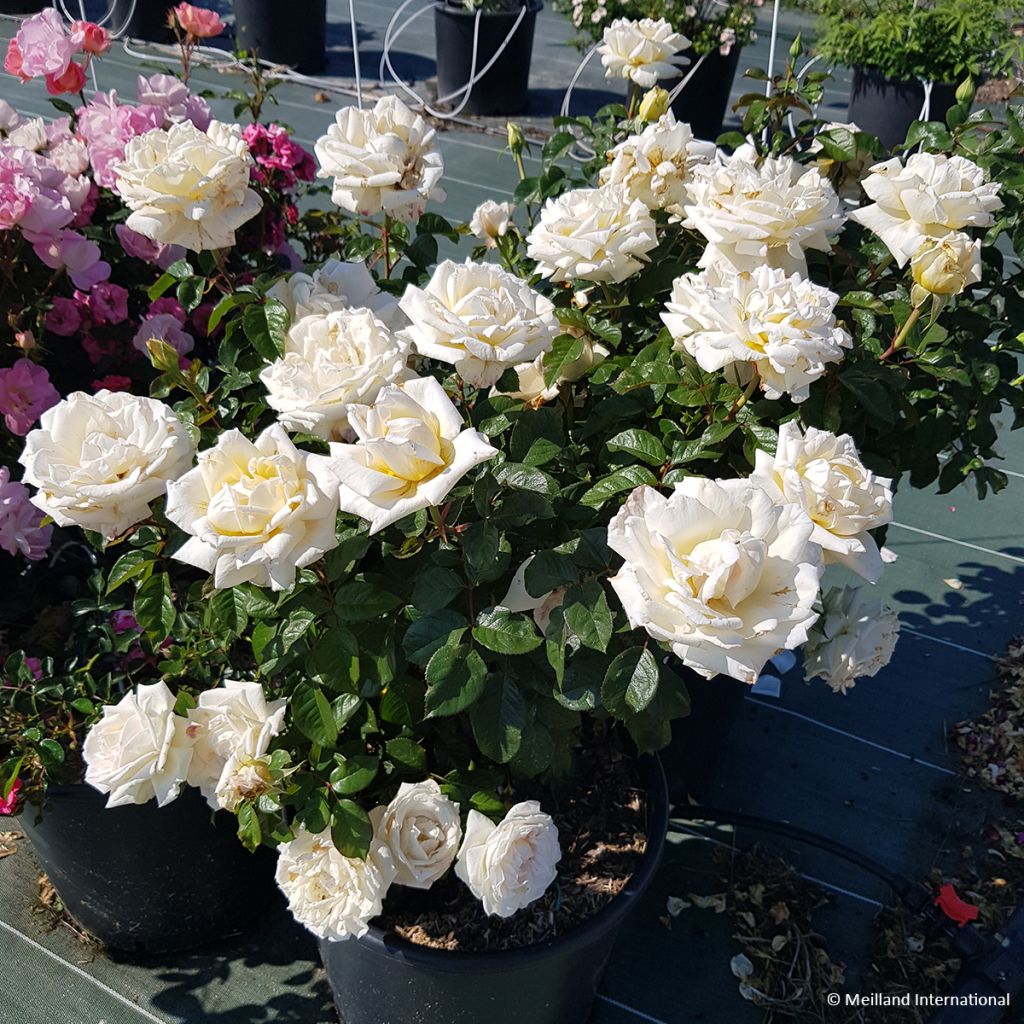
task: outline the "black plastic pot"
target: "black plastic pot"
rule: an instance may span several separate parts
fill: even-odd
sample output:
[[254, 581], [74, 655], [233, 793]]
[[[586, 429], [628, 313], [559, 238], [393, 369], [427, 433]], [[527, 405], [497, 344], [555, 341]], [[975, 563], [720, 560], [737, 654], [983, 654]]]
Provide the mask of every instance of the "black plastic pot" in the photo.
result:
[[168, 13], [175, 4], [172, 0], [133, 0], [119, 0], [112, 0], [113, 12], [106, 27], [113, 32], [120, 32], [124, 36], [162, 43], [174, 42], [174, 35], [168, 24]]
[[246, 51], [274, 64], [288, 65], [305, 74], [316, 74], [326, 67], [326, 0], [232, 0], [235, 22], [235, 39], [237, 49]]
[[133, 954], [154, 954], [194, 948], [240, 930], [274, 899], [273, 856], [267, 851], [248, 852], [237, 839], [235, 818], [222, 811], [214, 815], [197, 789], [185, 789], [179, 798], [160, 809], [153, 800], [143, 805], [106, 809], [104, 795], [85, 785], [50, 786], [41, 819], [36, 808], [27, 805], [19, 819], [40, 863], [71, 916], [109, 948]]
[[[891, 79], [873, 69], [855, 66], [851, 90], [848, 120], [855, 123], [861, 131], [874, 135], [889, 149], [903, 142], [912, 122], [919, 119], [924, 101], [924, 89], [921, 81]], [[937, 83], [931, 89], [929, 120], [944, 121], [946, 113], [955, 103], [956, 85]]]
[[671, 721], [672, 741], [660, 753], [671, 799], [675, 803], [685, 803], [690, 796], [704, 797], [716, 781], [724, 756], [728, 737], [739, 716], [743, 701], [751, 688], [745, 683], [721, 675], [709, 680], [677, 665], [675, 670], [684, 673], [691, 706], [690, 716]]
[[[716, 50], [708, 53], [689, 81], [672, 103], [672, 110], [678, 120], [689, 123], [695, 136], [704, 140], [715, 141], [722, 131], [723, 122], [725, 118], [742, 48], [734, 45], [727, 56], [723, 56]], [[677, 79], [660, 83], [671, 92], [681, 79]], [[685, 74], [692, 64], [682, 70]]]
[[473, 64], [473, 43], [477, 14], [459, 3], [439, 2], [434, 6], [438, 98], [443, 102], [467, 114], [486, 115], [509, 115], [518, 113], [526, 107], [536, 16], [543, 6], [541, 0], [529, 0], [526, 12], [511, 38], [489, 70], [472, 87], [467, 101], [463, 104], [464, 92], [453, 95], [470, 81], [475, 69], [477, 73], [494, 57], [516, 24], [520, 11], [518, 3], [506, 11], [480, 13], [476, 62]]
[[588, 921], [554, 939], [513, 950], [483, 953], [450, 952], [419, 946], [372, 926], [362, 939], [321, 943], [321, 952], [342, 1024], [524, 1024], [583, 1024], [587, 1019], [620, 926], [653, 880], [662, 853], [668, 821], [668, 797], [663, 771], [656, 757], [642, 761], [643, 777], [648, 799], [647, 846], [636, 871], [621, 893]]
[[0, 14], [9, 15], [27, 15], [39, 12], [47, 7], [51, 6], [50, 0], [0, 0]]

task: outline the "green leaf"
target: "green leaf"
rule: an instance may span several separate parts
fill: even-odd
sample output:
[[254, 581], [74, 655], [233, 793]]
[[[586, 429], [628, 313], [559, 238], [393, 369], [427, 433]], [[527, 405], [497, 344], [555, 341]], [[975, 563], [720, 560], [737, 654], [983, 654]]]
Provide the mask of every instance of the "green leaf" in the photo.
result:
[[502, 764], [507, 763], [513, 758], [519, 749], [527, 716], [526, 704], [518, 685], [512, 680], [492, 677], [487, 683], [481, 697], [473, 705], [469, 714], [474, 736], [481, 751], [492, 760]]
[[237, 807], [236, 812], [238, 821], [237, 832], [239, 839], [248, 850], [253, 851], [259, 847], [262, 837], [261, 825], [258, 813], [251, 801], [244, 801]]
[[618, 718], [625, 718], [628, 712], [639, 713], [649, 705], [657, 690], [659, 677], [658, 663], [652, 653], [645, 648], [637, 647], [620, 653], [610, 664], [601, 687], [601, 702], [604, 708]]
[[44, 768], [48, 771], [54, 770], [64, 763], [65, 757], [65, 753], [64, 749], [59, 742], [50, 738], [45, 738], [39, 743], [38, 752]]
[[199, 306], [203, 299], [206, 283], [204, 278], [191, 277], [180, 281], [176, 290], [177, 300], [186, 311], [190, 313]]
[[424, 708], [424, 686], [420, 680], [400, 675], [390, 683], [381, 698], [379, 711], [382, 719], [387, 722], [412, 728], [423, 718]]
[[306, 682], [299, 682], [289, 702], [289, 706], [293, 723], [307, 738], [324, 747], [328, 747], [336, 742], [338, 735], [338, 728], [330, 705], [320, 688]]
[[333, 691], [346, 690], [358, 686], [361, 677], [358, 640], [350, 630], [333, 623], [326, 627], [309, 654], [306, 664], [310, 678], [315, 682]]
[[174, 623], [176, 614], [169, 577], [167, 573], [158, 573], [151, 576], [142, 583], [136, 594], [133, 612], [135, 617], [142, 629], [161, 641], [168, 636]]
[[556, 701], [564, 707], [573, 711], [595, 711], [599, 703], [599, 682], [604, 665], [603, 660], [590, 657], [576, 657], [568, 663], [562, 682], [555, 694]]
[[570, 587], [567, 592], [561, 609], [570, 644], [583, 646], [599, 652], [605, 652], [613, 630], [613, 619], [604, 587], [594, 580]]
[[560, 489], [556, 480], [548, 474], [537, 468], [523, 463], [506, 462], [494, 471], [495, 478], [505, 486], [537, 493], [550, 497], [558, 496]]
[[462, 590], [464, 585], [455, 572], [443, 567], [434, 566], [417, 575], [410, 602], [418, 611], [426, 613], [435, 612], [449, 605]]
[[248, 625], [248, 615], [246, 611], [246, 600], [244, 595], [232, 588], [217, 591], [210, 603], [211, 613], [216, 624], [231, 637], [238, 637], [245, 631]]
[[419, 618], [410, 625], [403, 638], [402, 645], [409, 660], [420, 666], [426, 666], [433, 656], [440, 648], [458, 644], [469, 625], [464, 616], [451, 609], [442, 609]]
[[621, 431], [607, 442], [607, 446], [610, 451], [623, 451], [652, 465], [659, 466], [666, 462], [667, 456], [662, 443], [648, 431], [637, 428]]
[[353, 580], [336, 588], [334, 595], [334, 608], [339, 617], [347, 621], [363, 621], [377, 619], [396, 608], [402, 602], [397, 596], [381, 589], [379, 585], [363, 580]]
[[498, 567], [500, 572], [499, 553], [501, 538], [500, 532], [488, 522], [477, 522], [472, 524], [463, 536], [463, 551], [468, 579], [473, 585], [495, 578], [495, 568]]
[[147, 577], [152, 573], [155, 563], [151, 555], [145, 551], [134, 550], [126, 553], [119, 558], [111, 569], [107, 582], [106, 591], [108, 595], [130, 579], [137, 576]]
[[642, 485], [653, 485], [657, 482], [655, 476], [646, 467], [629, 465], [603, 478], [583, 494], [579, 500], [581, 504], [594, 508], [599, 508], [615, 495]]
[[531, 719], [523, 730], [519, 747], [511, 763], [512, 770], [528, 777], [535, 777], [548, 769], [552, 762], [555, 750], [553, 737], [548, 727], [537, 719]]
[[389, 757], [399, 766], [408, 772], [421, 775], [426, 772], [427, 762], [427, 755], [422, 745], [407, 737], [397, 737], [386, 742], [386, 750]]
[[266, 360], [273, 361], [281, 357], [284, 352], [285, 338], [290, 322], [287, 310], [283, 304], [272, 299], [264, 305], [253, 304], [246, 307], [242, 319], [244, 333], [258, 353]]
[[180, 259], [170, 264], [167, 268], [166, 273], [176, 280], [185, 280], [193, 276], [195, 272], [191, 264], [186, 259]]
[[544, 355], [543, 366], [544, 383], [547, 388], [553, 386], [569, 366], [583, 355], [584, 347], [584, 339], [567, 334], [556, 336], [551, 349]]
[[467, 645], [442, 647], [432, 656], [426, 668], [427, 691], [425, 701], [426, 718], [431, 718], [455, 715], [470, 707], [483, 693], [486, 675], [486, 666], [479, 654]]
[[331, 835], [336, 848], [345, 858], [365, 859], [372, 838], [373, 830], [370, 820], [366, 812], [350, 799], [343, 799], [336, 805], [331, 824]]
[[379, 758], [374, 755], [357, 755], [343, 760], [341, 764], [332, 771], [329, 780], [332, 790], [337, 794], [345, 796], [357, 793], [367, 788], [373, 781], [379, 771]]
[[530, 597], [539, 598], [544, 596], [554, 589], [574, 583], [579, 579], [579, 572], [571, 555], [549, 550], [537, 552], [530, 561], [525, 571], [524, 583]]
[[524, 615], [513, 613], [503, 608], [497, 607], [486, 609], [477, 616], [477, 623], [472, 630], [473, 638], [483, 646], [497, 653], [509, 655], [524, 654], [535, 649], [541, 645], [542, 639], [536, 632], [532, 620]]
[[299, 607], [291, 611], [278, 630], [277, 637], [280, 643], [282, 652], [288, 651], [308, 632], [316, 620], [316, 613], [310, 608]]

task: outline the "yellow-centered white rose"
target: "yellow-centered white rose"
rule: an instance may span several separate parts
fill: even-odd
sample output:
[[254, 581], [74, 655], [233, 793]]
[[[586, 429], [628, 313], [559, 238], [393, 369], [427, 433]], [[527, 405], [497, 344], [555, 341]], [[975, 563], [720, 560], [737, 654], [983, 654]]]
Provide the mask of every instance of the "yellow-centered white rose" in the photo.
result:
[[261, 211], [262, 199], [248, 184], [252, 160], [239, 126], [212, 121], [204, 133], [187, 120], [165, 129], [154, 129], [128, 141], [122, 161], [114, 166], [117, 192], [132, 211], [126, 226], [159, 243], [183, 246], [194, 251], [226, 248], [235, 244], [235, 231]]
[[471, 232], [478, 238], [484, 241], [489, 249], [495, 247], [498, 239], [506, 235], [511, 224], [512, 204], [505, 202], [497, 202], [493, 200], [487, 200], [476, 208], [469, 224]]
[[708, 679], [719, 673], [753, 684], [767, 661], [779, 651], [802, 645], [817, 615], [814, 609], [822, 569], [820, 548], [810, 541], [814, 528], [805, 511], [796, 505], [777, 506], [764, 491], [744, 480], [711, 480], [689, 476], [679, 483], [670, 498], [645, 485], [632, 493], [608, 526], [608, 543], [626, 562], [611, 581], [632, 626], [667, 644], [686, 665]]
[[628, 80], [643, 89], [650, 89], [661, 79], [680, 75], [680, 65], [688, 64], [688, 59], [676, 56], [690, 45], [690, 40], [680, 33], [675, 32], [668, 20], [644, 18], [637, 20], [618, 18], [605, 28], [601, 42], [597, 49], [607, 78]]
[[188, 470], [196, 447], [171, 408], [158, 400], [102, 389], [94, 394], [75, 392], [42, 415], [39, 427], [28, 434], [20, 461], [25, 468], [24, 481], [40, 489], [31, 500], [60, 526], [76, 526], [101, 534], [105, 540], [112, 540], [149, 515], [151, 502], [165, 494], [169, 482]]
[[884, 567], [878, 545], [868, 532], [892, 521], [892, 480], [874, 475], [862, 463], [852, 438], [809, 427], [804, 434], [794, 420], [781, 425], [775, 456], [758, 449], [751, 480], [761, 486], [779, 504], [795, 503], [805, 508], [814, 525], [812, 540], [822, 548], [824, 563], [839, 562], [874, 584], [880, 578]]
[[411, 324], [403, 333], [413, 344], [420, 355], [453, 365], [464, 381], [476, 387], [492, 386], [511, 366], [532, 360], [548, 351], [561, 329], [551, 301], [531, 288], [520, 278], [495, 265], [467, 262], [444, 261], [438, 265], [424, 289], [410, 284], [400, 302], [400, 308]]
[[169, 487], [166, 516], [192, 536], [172, 557], [213, 574], [213, 587], [220, 589], [246, 582], [276, 590], [288, 589], [294, 582], [296, 570], [314, 562], [337, 544], [335, 529], [337, 510], [336, 485], [326, 457], [308, 454], [296, 448], [280, 423], [264, 430], [253, 443], [237, 430], [224, 431], [213, 448], [200, 452], [196, 467]]
[[963, 232], [954, 231], [938, 239], [929, 238], [924, 240], [912, 258], [911, 269], [914, 285], [912, 289], [912, 301], [919, 306], [930, 294], [945, 296], [959, 294], [969, 286], [981, 280], [981, 240], [973, 240]]
[[373, 406], [353, 406], [349, 411], [349, 422], [359, 440], [354, 444], [330, 444], [332, 471], [340, 482], [340, 508], [354, 514], [371, 522], [370, 534], [422, 509], [439, 505], [454, 485], [471, 469], [499, 453], [478, 430], [466, 428], [461, 415], [435, 378], [416, 378], [405, 383], [383, 387]]
[[369, 308], [383, 323], [391, 325], [398, 301], [392, 296], [380, 291], [364, 263], [343, 261], [332, 258], [311, 273], [295, 273], [279, 281], [267, 291], [267, 297], [275, 299], [285, 306], [293, 323], [307, 316], [329, 313], [346, 309]]

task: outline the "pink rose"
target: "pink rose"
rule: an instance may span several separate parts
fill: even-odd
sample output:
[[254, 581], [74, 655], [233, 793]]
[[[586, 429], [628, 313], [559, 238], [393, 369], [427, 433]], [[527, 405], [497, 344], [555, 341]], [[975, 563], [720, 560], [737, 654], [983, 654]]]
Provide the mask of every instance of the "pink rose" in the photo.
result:
[[76, 288], [86, 291], [109, 277], [111, 266], [100, 258], [101, 254], [99, 246], [76, 231], [63, 230], [48, 238], [44, 238], [34, 243], [33, 247], [36, 254], [44, 264], [54, 269], [65, 269]]
[[0, 795], [0, 816], [11, 816], [15, 814], [18, 801], [18, 795], [22, 787], [21, 779], [15, 779], [11, 789], [6, 797]]
[[140, 327], [133, 340], [134, 347], [144, 355], [148, 355], [147, 342], [153, 339], [161, 340], [175, 349], [180, 356], [184, 356], [194, 348], [194, 338], [183, 330], [180, 321], [171, 313], [161, 313], [147, 318]]
[[87, 335], [80, 340], [82, 347], [93, 365], [100, 363], [103, 359], [114, 356], [117, 352], [117, 345], [114, 340], [97, 338], [91, 335]]
[[187, 315], [184, 309], [176, 299], [170, 296], [162, 296], [152, 302], [147, 313], [149, 317], [165, 314], [173, 315], [183, 326], [187, 318]]
[[93, 287], [88, 297], [89, 307], [94, 323], [98, 325], [109, 324], [115, 325], [124, 322], [128, 317], [128, 290], [114, 283], [104, 282]]
[[85, 72], [82, 66], [75, 62], [71, 62], [61, 74], [49, 74], [45, 76], [46, 91], [51, 95], [61, 95], [67, 93], [80, 93], [84, 87], [86, 79]]
[[187, 120], [191, 122], [202, 131], [206, 130], [211, 120], [211, 110], [203, 98], [191, 95], [184, 83], [174, 76], [157, 73], [148, 77], [140, 75], [137, 79], [136, 88], [137, 97], [140, 103], [161, 109], [164, 114], [164, 127]]
[[13, 556], [19, 554], [31, 561], [41, 560], [46, 555], [52, 538], [53, 525], [40, 526], [44, 515], [31, 501], [28, 489], [23, 483], [10, 480], [10, 470], [6, 467], [0, 467], [0, 548]]
[[154, 242], [123, 224], [119, 224], [114, 229], [118, 239], [128, 255], [152, 264], [163, 270], [186, 255], [185, 247]]
[[79, 20], [72, 22], [70, 35], [72, 42], [79, 46], [87, 53], [98, 56], [107, 52], [111, 45], [111, 37], [109, 32], [104, 28], [93, 22]]
[[31, 78], [23, 72], [23, 60], [16, 36], [9, 40], [8, 47], [5, 58], [4, 65], [5, 70], [10, 74], [19, 77], [23, 83], [27, 81]]
[[69, 337], [77, 333], [82, 328], [82, 319], [77, 303], [70, 298], [62, 297], [55, 297], [52, 308], [45, 316], [44, 323], [47, 331], [62, 337]]
[[122, 375], [110, 374], [91, 382], [94, 393], [103, 390], [118, 392], [126, 392], [131, 390], [132, 384], [131, 378]]
[[0, 370], [0, 411], [3, 415], [8, 428], [12, 433], [23, 436], [29, 432], [43, 412], [60, 402], [60, 396], [51, 383], [46, 369], [26, 358], [20, 358], [12, 366]]
[[87, 143], [96, 184], [115, 189], [116, 183], [113, 166], [123, 158], [125, 146], [130, 139], [149, 130], [162, 127], [164, 123], [164, 113], [161, 108], [148, 104], [137, 106], [118, 103], [116, 91], [97, 93], [78, 111], [78, 132]]
[[224, 24], [217, 13], [208, 9], [194, 6], [186, 2], [182, 2], [173, 8], [173, 15], [177, 22], [187, 34], [197, 39], [216, 37], [224, 30]]
[[191, 322], [193, 327], [198, 334], [203, 337], [208, 337], [209, 333], [208, 324], [214, 308], [214, 303], [210, 302], [206, 302], [198, 306], [191, 314]]
[[74, 55], [82, 48], [75, 44], [67, 34], [59, 13], [54, 8], [47, 8], [24, 20], [15, 38], [21, 58], [20, 74], [30, 78], [44, 76], [62, 76], [68, 69]]
[[129, 631], [140, 632], [141, 628], [130, 609], [122, 609], [111, 614], [111, 621], [115, 634], [119, 635]]

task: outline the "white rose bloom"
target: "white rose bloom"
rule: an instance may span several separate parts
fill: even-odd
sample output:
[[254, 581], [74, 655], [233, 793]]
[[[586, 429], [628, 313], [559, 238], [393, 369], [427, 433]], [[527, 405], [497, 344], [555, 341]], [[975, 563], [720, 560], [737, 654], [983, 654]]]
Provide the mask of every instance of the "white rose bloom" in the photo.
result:
[[348, 262], [331, 258], [311, 274], [295, 273], [279, 281], [267, 291], [267, 297], [281, 302], [286, 308], [293, 323], [303, 317], [354, 308], [368, 308], [383, 322], [391, 326], [398, 300], [380, 290], [363, 262]]
[[807, 276], [805, 249], [832, 250], [828, 235], [839, 230], [843, 221], [836, 192], [816, 168], [806, 168], [787, 156], [763, 158], [760, 162], [752, 145], [742, 145], [730, 156], [719, 154], [718, 160], [694, 166], [688, 186], [690, 201], [683, 207], [687, 218], [685, 226], [697, 229], [709, 242], [699, 266], [711, 266], [723, 259], [742, 272], [766, 265]]
[[343, 440], [352, 437], [346, 414], [351, 405], [373, 403], [384, 384], [408, 379], [412, 374], [407, 365], [410, 352], [406, 340], [392, 334], [369, 309], [350, 309], [306, 316], [294, 323], [286, 337], [284, 355], [263, 370], [259, 376], [267, 391], [267, 402], [278, 414], [280, 422], [291, 431], [301, 431], [328, 440]]
[[289, 908], [296, 920], [320, 938], [336, 941], [366, 935], [370, 920], [380, 914], [387, 891], [394, 878], [395, 870], [388, 847], [376, 840], [372, 841], [366, 859], [346, 858], [336, 849], [328, 829], [315, 835], [300, 825], [294, 839], [279, 846], [276, 882], [288, 900]]
[[613, 148], [609, 154], [610, 164], [600, 170], [600, 185], [616, 184], [624, 186], [632, 199], [639, 199], [650, 209], [664, 209], [678, 219], [683, 216], [683, 206], [688, 198], [687, 187], [693, 167], [714, 158], [716, 151], [714, 144], [696, 139], [687, 123], [677, 122], [672, 112], [668, 112], [646, 127], [640, 134], [631, 136]]
[[797, 275], [787, 277], [784, 271], [762, 266], [751, 272], [715, 271], [683, 275], [674, 281], [671, 296], [661, 317], [679, 349], [688, 352], [706, 372], [729, 368], [741, 382], [746, 382], [752, 369], [760, 375], [760, 387], [771, 400], [788, 393], [795, 403], [807, 399], [810, 385], [825, 373], [830, 363], [840, 362], [853, 343], [848, 333], [837, 325], [834, 309], [838, 295]]
[[260, 773], [256, 762], [266, 754], [272, 738], [281, 732], [287, 702], [282, 699], [268, 703], [260, 683], [225, 680], [223, 686], [204, 691], [199, 696], [197, 706], [188, 712], [188, 730], [195, 743], [187, 781], [200, 789], [213, 809], [220, 807], [233, 812], [243, 792], [256, 788]]
[[903, 267], [927, 238], [940, 238], [950, 232], [968, 227], [986, 227], [993, 223], [993, 212], [1002, 208], [999, 182], [986, 183], [984, 170], [965, 157], [915, 152], [903, 165], [898, 157], [874, 165], [862, 183], [865, 192], [875, 202], [850, 213], [851, 217], [880, 237], [894, 257], [898, 266]]
[[421, 215], [428, 201], [443, 201], [445, 195], [439, 184], [443, 171], [443, 160], [435, 138], [435, 132], [423, 117], [413, 112], [397, 96], [388, 96], [378, 100], [372, 108], [361, 110], [353, 106], [343, 108], [336, 113], [336, 121], [314, 145], [320, 165], [319, 178], [334, 178], [332, 197], [334, 203], [345, 210], [367, 216], [382, 211], [403, 220], [413, 220]]
[[33, 118], [20, 123], [8, 133], [7, 140], [11, 146], [24, 148], [34, 152], [40, 152], [47, 148], [48, 140], [45, 121], [41, 118]]
[[395, 798], [386, 806], [376, 807], [369, 815], [374, 827], [374, 838], [388, 847], [395, 869], [394, 883], [420, 889], [428, 889], [444, 875], [454, 861], [462, 838], [459, 805], [443, 795], [437, 781], [427, 780], [416, 784], [402, 783]]
[[108, 794], [107, 808], [146, 803], [155, 798], [159, 806], [164, 806], [178, 796], [187, 776], [192, 755], [192, 739], [188, 733], [186, 719], [174, 714], [175, 699], [163, 681], [148, 685], [139, 685], [134, 693], [127, 693], [117, 704], [104, 707], [102, 718], [90, 728], [82, 748], [82, 755], [86, 765], [85, 781], [99, 791]]
[[332, 470], [340, 483], [340, 508], [371, 522], [371, 534], [424, 508], [439, 505], [454, 485], [473, 467], [499, 454], [480, 431], [464, 428], [463, 418], [435, 378], [415, 378], [405, 383], [383, 387], [374, 405], [350, 407], [348, 420], [359, 440], [354, 444], [330, 444]]
[[861, 462], [855, 444], [849, 435], [837, 435], [811, 427], [803, 434], [795, 421], [789, 421], [780, 427], [775, 457], [761, 450], [756, 453], [755, 468], [749, 479], [762, 487], [779, 504], [793, 503], [805, 508], [815, 526], [811, 540], [822, 548], [824, 564], [841, 563], [874, 584], [882, 576], [883, 564], [878, 546], [868, 531], [892, 521], [891, 480], [873, 475]]
[[557, 828], [550, 816], [542, 812], [538, 801], [526, 801], [514, 805], [498, 825], [476, 810], [469, 810], [465, 834], [454, 872], [481, 902], [486, 915], [507, 918], [542, 896], [557, 876], [557, 864], [561, 858]]
[[420, 355], [454, 365], [459, 376], [472, 386], [483, 387], [495, 384], [507, 368], [532, 360], [550, 350], [554, 339], [562, 332], [551, 301], [531, 288], [519, 277], [495, 265], [447, 260], [438, 265], [424, 288], [408, 285], [399, 306], [411, 324], [403, 334], [410, 339]]
[[650, 251], [657, 245], [656, 228], [648, 208], [641, 200], [632, 198], [623, 185], [606, 185], [599, 188], [587, 188], [571, 190], [547, 201], [541, 211], [539, 220], [527, 237], [527, 254], [538, 262], [537, 272], [557, 283], [574, 278], [597, 282], [622, 282], [642, 268]]
[[128, 141], [122, 161], [114, 166], [117, 192], [132, 212], [126, 223], [129, 228], [160, 244], [180, 245], [194, 251], [221, 249], [235, 245], [235, 231], [255, 216], [262, 208], [262, 199], [248, 184], [252, 159], [239, 127], [212, 121], [204, 133], [189, 120], [164, 129], [153, 129]]
[[890, 662], [899, 635], [899, 620], [896, 613], [862, 587], [831, 588], [824, 598], [822, 615], [812, 631], [804, 652], [805, 676], [822, 678], [835, 692], [844, 693], [853, 687], [858, 678], [874, 676]]
[[679, 75], [681, 65], [688, 63], [687, 58], [677, 58], [677, 54], [689, 46], [691, 42], [685, 36], [674, 31], [668, 20], [644, 18], [639, 20], [618, 18], [605, 28], [602, 40], [597, 49], [607, 78], [629, 80], [644, 90], [654, 87], [660, 79]]
[[326, 457], [308, 454], [294, 447], [282, 425], [276, 423], [251, 442], [235, 429], [223, 432], [214, 446], [199, 453], [196, 467], [168, 487], [167, 517], [192, 536], [172, 557], [213, 574], [213, 586], [219, 590], [247, 582], [277, 590], [288, 589], [294, 582], [296, 570], [312, 563], [337, 544], [335, 529], [337, 510], [336, 485]]
[[820, 549], [810, 541], [814, 526], [799, 505], [777, 506], [763, 490], [745, 480], [712, 480], [692, 476], [681, 481], [668, 499], [646, 485], [634, 491], [608, 526], [608, 543], [626, 562], [611, 581], [633, 628], [643, 628], [654, 639], [667, 643], [686, 665], [708, 679], [720, 672], [753, 685], [766, 662], [780, 650], [794, 648], [805, 642], [816, 615], [814, 609], [822, 569]]
[[931, 294], [942, 296], [959, 294], [970, 285], [981, 281], [981, 239], [971, 239], [965, 232], [953, 231], [939, 239], [925, 238], [910, 261], [914, 284], [911, 297], [913, 303], [918, 306]]
[[512, 204], [507, 202], [497, 202], [493, 200], [487, 200], [476, 208], [469, 224], [471, 232], [486, 243], [489, 248], [494, 248], [497, 239], [506, 235], [511, 224]]
[[610, 350], [600, 343], [595, 343], [588, 337], [583, 337], [581, 355], [563, 366], [556, 381], [550, 387], [545, 384], [543, 367], [544, 355], [538, 356], [533, 362], [515, 366], [519, 383], [518, 390], [504, 393], [509, 396], [537, 406], [557, 398], [562, 384], [575, 382], [610, 355]]
[[94, 394], [75, 392], [41, 415], [40, 427], [28, 433], [20, 461], [25, 468], [24, 481], [40, 489], [31, 500], [60, 526], [78, 526], [112, 540], [149, 515], [151, 502], [163, 495], [169, 482], [188, 470], [196, 447], [171, 408], [158, 400], [102, 389]]

